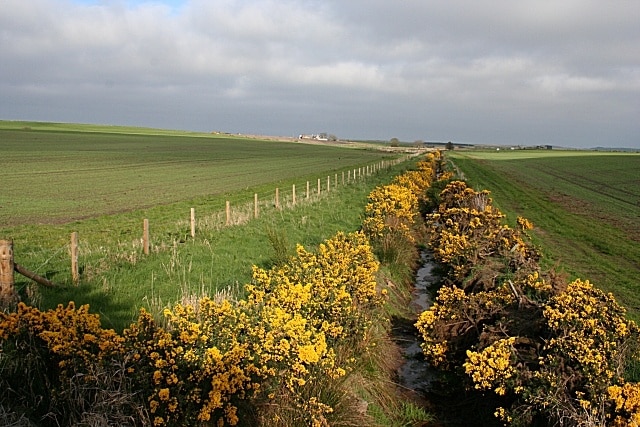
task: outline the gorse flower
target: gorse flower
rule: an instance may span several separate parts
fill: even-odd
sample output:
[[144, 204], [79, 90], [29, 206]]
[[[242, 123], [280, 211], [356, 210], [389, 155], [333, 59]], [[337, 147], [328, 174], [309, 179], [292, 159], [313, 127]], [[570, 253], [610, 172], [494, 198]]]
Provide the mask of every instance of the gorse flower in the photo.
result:
[[18, 348], [27, 343], [43, 347], [51, 356], [51, 361], [57, 361], [61, 374], [66, 374], [68, 369], [72, 368], [87, 372], [85, 367], [101, 363], [105, 359], [118, 354], [122, 351], [123, 339], [113, 330], [103, 329], [98, 315], [89, 313], [89, 305], [83, 305], [77, 309], [72, 301], [65, 307], [59, 304], [56, 309], [43, 312], [34, 307], [30, 307], [21, 302], [18, 306], [16, 312], [8, 314], [0, 313], [0, 336], [5, 343], [5, 351], [7, 345], [13, 344]]
[[384, 233], [395, 232], [412, 239], [411, 228], [418, 213], [418, 200], [415, 194], [411, 189], [401, 185], [395, 184], [391, 184], [386, 186], [378, 187], [369, 194], [369, 202], [365, 208], [365, 213], [366, 217], [363, 223], [363, 230], [370, 236], [376, 238], [382, 237]]
[[512, 347], [515, 341], [515, 337], [511, 337], [506, 339], [501, 339], [477, 352], [466, 350], [468, 360], [463, 365], [466, 374], [470, 375], [476, 389], [492, 389], [498, 394], [503, 396], [506, 392], [506, 388], [509, 379], [515, 375], [516, 369], [512, 363], [513, 352]]

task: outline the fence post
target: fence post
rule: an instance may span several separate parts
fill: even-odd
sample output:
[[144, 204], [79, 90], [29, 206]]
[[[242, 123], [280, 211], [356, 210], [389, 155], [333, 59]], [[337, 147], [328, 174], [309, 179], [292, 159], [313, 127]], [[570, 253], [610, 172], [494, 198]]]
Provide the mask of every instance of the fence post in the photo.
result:
[[342, 172], [342, 184], [344, 187], [345, 183], [345, 174], [343, 170]]
[[309, 199], [310, 187], [309, 181], [307, 181], [306, 184], [306, 199]]
[[71, 253], [71, 269], [72, 279], [73, 283], [77, 285], [79, 281], [79, 277], [78, 254], [78, 232], [72, 232], [71, 235], [70, 251]]
[[145, 255], [149, 255], [149, 245], [150, 247], [149, 238], [149, 220], [145, 218], [143, 221], [143, 251]]
[[226, 201], [226, 210], [225, 208], [226, 214], [226, 226], [228, 226], [231, 224], [230, 211], [230, 202], [228, 201]]
[[276, 188], [275, 193], [275, 205], [276, 209], [278, 209], [280, 208], [279, 197], [279, 188]]
[[318, 178], [317, 183], [317, 194], [320, 195], [321, 191], [321, 183], [320, 178]]
[[14, 270], [13, 247], [13, 242], [10, 240], [0, 240], [0, 307], [10, 305], [18, 300], [14, 284]]
[[330, 176], [327, 176], [327, 192], [331, 191], [330, 190]]
[[190, 211], [190, 217], [191, 233], [191, 237], [194, 238], [195, 236], [195, 224], [196, 226], [195, 219], [195, 208], [191, 208]]
[[256, 193], [254, 193], [254, 218], [258, 218], [258, 194]]
[[294, 183], [292, 186], [292, 204], [295, 205], [296, 203], [296, 188]]

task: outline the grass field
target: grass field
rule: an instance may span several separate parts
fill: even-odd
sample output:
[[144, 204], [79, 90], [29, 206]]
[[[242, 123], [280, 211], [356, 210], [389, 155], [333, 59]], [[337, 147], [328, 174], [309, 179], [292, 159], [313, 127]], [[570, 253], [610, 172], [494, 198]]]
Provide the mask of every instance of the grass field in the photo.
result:
[[[191, 134], [169, 131], [98, 126], [0, 122], [0, 139], [3, 151], [1, 174], [4, 187], [0, 191], [0, 238], [13, 238], [16, 262], [54, 281], [58, 286], [54, 289], [41, 288], [18, 274], [15, 281], [22, 295], [45, 309], [73, 300], [78, 304], [90, 303], [93, 311], [100, 313], [105, 325], [121, 329], [136, 317], [137, 310], [142, 306], [157, 310], [188, 295], [240, 290], [250, 279], [252, 264], [267, 266], [284, 250], [291, 254], [297, 242], [311, 248], [338, 231], [352, 231], [359, 228], [368, 192], [402, 170], [402, 165], [342, 186], [342, 172], [399, 156], [379, 151], [238, 138], [225, 135]], [[72, 284], [70, 273], [69, 236], [74, 231], [79, 233], [81, 281], [77, 287]], [[152, 253], [144, 257], [140, 241], [143, 217], [150, 220]], [[224, 227], [225, 200], [231, 201], [233, 217], [244, 217], [242, 226]], [[189, 208], [196, 208], [197, 235], [190, 238]], [[251, 221], [254, 194], [260, 195], [260, 218]], [[275, 187], [280, 189], [281, 202], [285, 209], [276, 210], [273, 205]], [[292, 184], [296, 185], [298, 202], [294, 210], [291, 206]], [[317, 181], [321, 177], [322, 195], [317, 195]], [[306, 181], [310, 181], [310, 199], [306, 199]], [[332, 192], [327, 192], [327, 175], [331, 181]]]
[[128, 128], [46, 124], [0, 122], [0, 140], [2, 144], [0, 208], [0, 224], [6, 226], [41, 223], [58, 223], [169, 204], [190, 199], [212, 198], [218, 195], [246, 190], [261, 191], [261, 186], [295, 179], [313, 178], [372, 163], [385, 157], [382, 152], [370, 150], [348, 150], [335, 147], [237, 138], [226, 136]]
[[630, 315], [636, 319], [640, 318], [640, 217], [640, 154], [630, 154], [545, 150], [537, 151], [469, 151], [450, 152], [446, 154], [474, 188], [490, 190], [495, 203], [507, 216], [513, 226], [517, 214], [533, 221], [536, 227], [532, 232], [536, 242], [542, 246], [547, 266], [559, 263], [559, 268], [573, 277], [588, 279], [604, 290], [612, 292], [630, 311]]

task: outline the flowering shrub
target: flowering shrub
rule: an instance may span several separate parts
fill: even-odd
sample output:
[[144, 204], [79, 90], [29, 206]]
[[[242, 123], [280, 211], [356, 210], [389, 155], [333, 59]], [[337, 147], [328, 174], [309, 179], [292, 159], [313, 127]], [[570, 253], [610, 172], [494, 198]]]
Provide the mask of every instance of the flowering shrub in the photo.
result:
[[[326, 417], [334, 409], [322, 400], [322, 385], [346, 375], [356, 360], [355, 356], [369, 350], [364, 343], [386, 293], [379, 289], [376, 278], [379, 265], [364, 233], [359, 232], [348, 234], [340, 233], [324, 242], [315, 254], [298, 245], [297, 255], [281, 265], [268, 270], [254, 267], [252, 282], [246, 286], [247, 298], [236, 302], [203, 298], [194, 305], [177, 304], [164, 310], [165, 326], [160, 326], [148, 312], [141, 310], [138, 320], [120, 335], [101, 328], [99, 316], [88, 312], [88, 305], [76, 309], [74, 303], [46, 312], [20, 304], [16, 313], [0, 314], [0, 358], [19, 362], [24, 354], [43, 365], [35, 375], [43, 377], [39, 390], [43, 396], [50, 390], [63, 392], [64, 379], [81, 373], [88, 382], [94, 366], [116, 359], [135, 389], [142, 393], [150, 424], [156, 426], [188, 426], [212, 422], [218, 425], [237, 425], [240, 421], [239, 406], [248, 404], [259, 408], [262, 403], [281, 397], [296, 409], [297, 417], [306, 425], [327, 425]], [[21, 390], [17, 385], [20, 379], [16, 378], [11, 388], [26, 396], [34, 390], [31, 384]], [[38, 411], [46, 414], [51, 406], [47, 405]]]
[[460, 181], [453, 181], [441, 192], [438, 210], [427, 216], [429, 243], [437, 260], [447, 268], [450, 283], [439, 290], [433, 305], [419, 316], [416, 326], [424, 338], [423, 351], [428, 361], [435, 366], [460, 372], [462, 368], [471, 386], [480, 390], [492, 390], [501, 405], [494, 414], [505, 423], [517, 422], [526, 425], [542, 415], [547, 421], [576, 425], [628, 425], [638, 420], [637, 385], [624, 383], [622, 367], [626, 358], [638, 358], [628, 343], [637, 341], [639, 333], [637, 326], [625, 318], [625, 311], [612, 296], [579, 279], [567, 284], [551, 273], [542, 273], [537, 263], [539, 255], [524, 233], [534, 227], [529, 220], [517, 217], [519, 231], [502, 224], [504, 215], [493, 207], [487, 191], [477, 192]]
[[377, 289], [376, 275], [379, 265], [364, 234], [359, 232], [349, 234], [339, 233], [319, 246], [317, 254], [310, 253], [301, 246], [297, 246], [297, 256], [282, 266], [266, 271], [254, 267], [253, 282], [247, 288], [249, 293], [248, 301], [252, 303], [277, 306], [290, 312], [298, 312], [316, 328], [323, 331], [334, 344], [338, 338], [362, 336], [368, 324], [366, 317], [374, 308], [380, 306], [383, 300]]
[[373, 238], [379, 238], [383, 237], [385, 233], [391, 233], [398, 234], [410, 241], [413, 241], [413, 236], [411, 231], [418, 211], [418, 200], [415, 194], [407, 187], [395, 184], [391, 184], [386, 186], [376, 187], [369, 195], [369, 202], [365, 208], [365, 213], [366, 217], [363, 222], [363, 231]]
[[[447, 266], [451, 271], [452, 278], [460, 282], [467, 277], [472, 268], [490, 258], [503, 260], [512, 272], [528, 261], [538, 260], [538, 254], [531, 244], [525, 241], [518, 231], [502, 224], [505, 215], [493, 206], [488, 191], [477, 192], [461, 181], [452, 181], [440, 194], [441, 203], [437, 212], [427, 215], [427, 224], [429, 244], [437, 261]], [[529, 228], [531, 223], [521, 218]]]
[[373, 244], [378, 258], [390, 264], [412, 266], [418, 258], [416, 242], [422, 239], [424, 232], [424, 227], [420, 212], [425, 206], [432, 183], [436, 181], [441, 173], [441, 160], [439, 151], [427, 155], [425, 159], [417, 162], [417, 169], [408, 171], [395, 177], [392, 184], [375, 188], [369, 195], [369, 202], [365, 208], [365, 217], [362, 228]]
[[235, 425], [239, 422], [238, 407], [240, 402], [249, 398], [258, 401], [285, 395], [306, 416], [309, 424], [320, 423], [332, 409], [316, 396], [308, 396], [309, 390], [324, 380], [344, 376], [349, 367], [336, 363], [336, 349], [346, 350], [345, 342], [356, 343], [362, 340], [371, 321], [370, 312], [383, 302], [382, 293], [377, 290], [376, 275], [378, 264], [363, 233], [339, 234], [320, 245], [317, 255], [299, 246], [296, 256], [280, 266], [267, 270], [254, 267], [252, 282], [246, 286], [248, 297], [234, 304], [226, 300], [216, 302], [204, 297], [196, 307], [177, 304], [164, 312], [168, 325], [166, 329], [159, 327], [148, 313], [142, 312], [138, 321], [125, 332], [128, 353], [135, 362], [131, 367], [143, 388], [146, 380], [149, 408], [154, 425], [193, 425], [211, 420], [221, 424]]
[[430, 308], [422, 313], [417, 320], [416, 325], [424, 340], [422, 345], [423, 351], [429, 363], [437, 367], [446, 368], [453, 366], [466, 355], [467, 348], [466, 343], [479, 341], [482, 330], [476, 327], [480, 323], [494, 322], [505, 315], [505, 306], [515, 301], [510, 291], [505, 287], [495, 291], [470, 294], [465, 293], [463, 289], [453, 286], [445, 286], [439, 290], [435, 301]]
[[122, 346], [122, 339], [112, 330], [102, 329], [100, 320], [98, 315], [89, 313], [89, 305], [84, 305], [76, 309], [75, 304], [71, 302], [65, 307], [59, 304], [56, 309], [44, 312], [20, 302], [16, 312], [10, 314], [0, 313], [0, 336], [4, 340], [3, 351], [7, 351], [9, 346], [20, 348], [26, 344], [31, 345], [36, 345], [51, 356], [51, 360], [57, 362], [60, 373], [66, 373], [69, 368], [73, 367], [81, 369], [91, 364], [100, 363], [107, 357], [119, 352]]
[[391, 184], [377, 187], [369, 194], [369, 202], [365, 208], [365, 219], [363, 223], [363, 230], [372, 239], [381, 238], [386, 234], [396, 234], [401, 238], [405, 238], [414, 243], [414, 229], [418, 213], [418, 203], [427, 197], [427, 191], [435, 180], [438, 179], [438, 173], [441, 167], [440, 162], [440, 152], [428, 153], [425, 159], [417, 162], [417, 169], [408, 171], [395, 177]]
[[490, 345], [478, 352], [467, 350], [467, 362], [463, 364], [466, 374], [470, 375], [476, 389], [493, 389], [498, 395], [504, 395], [510, 379], [517, 373], [512, 361], [513, 353], [512, 347], [515, 341], [515, 337], [511, 337], [506, 339], [501, 339]]
[[193, 425], [213, 419], [219, 423], [238, 424], [236, 401], [245, 398], [247, 391], [259, 389], [258, 377], [263, 373], [245, 360], [249, 357], [249, 345], [241, 341], [243, 316], [229, 301], [216, 302], [204, 297], [196, 307], [178, 304], [164, 313], [168, 321], [168, 330], [159, 327], [150, 314], [142, 310], [137, 322], [124, 332], [128, 353], [132, 361], [131, 372], [146, 393], [149, 410], [154, 425]]
[[612, 385], [607, 390], [609, 399], [612, 401], [612, 414], [609, 415], [609, 419], [612, 420], [611, 425], [613, 427], [635, 426], [640, 425], [640, 384], [636, 383], [625, 383], [622, 380], [622, 385]]
[[[112, 330], [102, 329], [98, 315], [89, 313], [89, 308], [86, 304], [77, 309], [72, 301], [66, 306], [60, 305], [55, 309], [42, 312], [21, 302], [14, 313], [0, 313], [0, 361], [3, 369], [0, 378], [1, 396], [18, 405], [24, 406], [27, 411], [39, 414], [45, 414], [59, 406], [66, 407], [66, 413], [59, 415], [58, 422], [69, 423], [77, 417], [82, 408], [73, 408], [75, 404], [85, 404], [72, 399], [70, 387], [80, 377], [83, 386], [96, 392], [99, 383], [95, 373], [121, 354], [123, 342], [122, 338]], [[90, 401], [93, 396], [82, 396]]]

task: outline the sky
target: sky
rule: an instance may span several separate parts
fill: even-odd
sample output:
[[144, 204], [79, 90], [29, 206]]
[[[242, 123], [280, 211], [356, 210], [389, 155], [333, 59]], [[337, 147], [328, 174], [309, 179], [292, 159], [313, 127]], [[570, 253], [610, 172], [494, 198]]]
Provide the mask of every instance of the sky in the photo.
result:
[[324, 132], [346, 139], [391, 139], [510, 145], [553, 145], [578, 148], [605, 147], [640, 148], [640, 0], [623, 0], [239, 0], [132, 1], [120, 0], [0, 0], [0, 119], [128, 125], [173, 129], [287, 136]]

